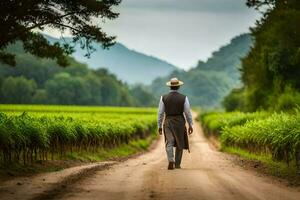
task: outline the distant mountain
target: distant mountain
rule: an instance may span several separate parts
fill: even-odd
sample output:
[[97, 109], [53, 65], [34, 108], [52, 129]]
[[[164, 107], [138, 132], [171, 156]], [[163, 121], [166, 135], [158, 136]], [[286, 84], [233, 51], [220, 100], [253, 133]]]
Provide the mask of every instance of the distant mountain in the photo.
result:
[[[175, 66], [157, 58], [140, 53], [129, 49], [125, 46], [119, 43], [117, 43], [108, 50], [102, 49], [101, 44], [93, 43], [93, 47], [94, 47], [96, 51], [92, 53], [91, 58], [84, 57], [86, 50], [83, 50], [77, 45], [73, 54], [74, 58], [79, 61], [86, 63], [90, 67], [95, 69], [100, 68], [105, 68], [116, 75], [120, 79], [129, 83], [138, 83], [149, 84], [156, 78], [161, 76], [165, 76], [178, 68]], [[62, 42], [62, 40], [45, 35], [48, 40], [52, 42]], [[70, 38], [66, 38], [65, 40], [70, 40]]]
[[229, 44], [222, 47], [217, 51], [213, 53], [211, 57], [205, 62], [199, 61], [197, 66], [187, 71], [175, 71], [167, 76], [161, 78], [157, 78], [151, 85], [150, 88], [157, 97], [167, 92], [168, 88], [164, 86], [166, 81], [172, 77], [177, 77], [183, 80], [186, 84], [181, 88], [182, 92], [188, 96], [193, 106], [212, 107], [219, 106], [224, 96], [226, 96], [232, 89], [241, 85], [239, 69], [241, 65], [241, 59], [247, 55], [251, 47], [253, 42], [250, 34], [243, 34], [232, 39]]

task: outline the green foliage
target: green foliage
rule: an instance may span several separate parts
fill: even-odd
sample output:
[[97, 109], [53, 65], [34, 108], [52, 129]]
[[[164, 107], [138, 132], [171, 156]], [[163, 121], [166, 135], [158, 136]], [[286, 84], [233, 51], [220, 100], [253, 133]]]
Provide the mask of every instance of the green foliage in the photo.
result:
[[135, 153], [143, 151], [148, 149], [148, 148], [152, 143], [156, 136], [152, 135], [145, 139], [139, 139], [130, 141], [128, 144], [123, 144], [117, 147], [110, 149], [105, 149], [101, 148], [101, 147], [94, 152], [87, 151], [77, 152], [70, 152], [65, 155], [67, 159], [71, 160], [92, 161], [101, 161], [116, 158], [118, 158], [131, 155]]
[[298, 111], [294, 114], [280, 113], [274, 113], [274, 114], [258, 112], [254, 113], [246, 113], [235, 112], [231, 113], [209, 113], [202, 116], [202, 120], [205, 132], [209, 134], [217, 132], [221, 137], [222, 146], [232, 146], [241, 148], [252, 152], [259, 153], [271, 154], [273, 159], [286, 162], [287, 163], [294, 161], [299, 168], [300, 166], [300, 115]]
[[[300, 55], [299, 51], [300, 41], [300, 28], [299, 24], [300, 18], [300, 1], [296, 0], [276, 1], [252, 1], [248, 0], [248, 5], [259, 9], [265, 10], [264, 18], [257, 22], [256, 27], [252, 28], [252, 35], [255, 39], [255, 43], [248, 56], [242, 60], [242, 81], [244, 85], [244, 94], [240, 101], [243, 105], [240, 109], [244, 111], [254, 111], [260, 109], [290, 110], [295, 108], [299, 102], [300, 82]], [[268, 10], [262, 8], [267, 4], [271, 5]], [[294, 92], [285, 91], [287, 87], [291, 88]]]
[[[131, 106], [135, 105], [140, 106], [149, 106], [148, 102], [140, 99], [144, 98], [143, 94], [133, 96], [128, 86], [117, 80], [116, 76], [111, 74], [106, 70], [102, 69], [94, 70], [89, 69], [86, 65], [78, 62], [72, 58], [68, 58], [70, 66], [66, 68], [59, 67], [53, 60], [41, 59], [35, 57], [29, 54], [24, 53], [21, 43], [10, 46], [9, 50], [16, 53], [17, 66], [13, 68], [0, 64], [0, 86], [6, 88], [0, 89], [0, 103], [23, 103], [46, 104], [85, 105], [99, 105], [122, 106]], [[17, 77], [22, 77], [22, 80], [37, 82], [30, 93], [31, 98], [24, 99], [27, 94], [26, 91], [22, 94], [26, 95], [20, 100], [19, 89], [15, 88]], [[8, 81], [6, 80], [9, 79], [9, 84], [7, 83], [3, 86], [3, 83]], [[10, 95], [14, 90], [17, 95]], [[149, 94], [149, 99], [153, 99], [153, 97], [150, 98], [151, 94]], [[27, 86], [23, 83], [23, 87]], [[7, 78], [11, 76], [14, 78]]]
[[37, 104], [42, 104], [46, 102], [48, 102], [48, 95], [46, 90], [44, 89], [37, 89], [35, 93], [32, 100], [32, 103]]
[[245, 124], [244, 126], [237, 126], [231, 128], [227, 127], [223, 129], [221, 138], [224, 145], [238, 146], [242, 148], [248, 149], [255, 152], [271, 152], [274, 159], [280, 160], [284, 160], [288, 163], [292, 160], [297, 160], [297, 162], [300, 160], [299, 154], [300, 144], [300, 116], [298, 115], [274, 114], [269, 117], [263, 120], [255, 120]]
[[[83, 64], [78, 62], [72, 58], [68, 56], [68, 61], [71, 65], [67, 68], [61, 68], [54, 60], [46, 59], [42, 59], [34, 56], [30, 54], [25, 53], [22, 43], [18, 42], [17, 43], [8, 47], [8, 51], [12, 53], [16, 54], [16, 67], [11, 67], [4, 64], [0, 63], [0, 77], [5, 78], [9, 76], [13, 76], [15, 77], [19, 76], [23, 76], [28, 79], [32, 79], [35, 80], [39, 88], [44, 87], [45, 82], [50, 79], [54, 77], [55, 74], [62, 72], [67, 72], [73, 75], [79, 76], [87, 74], [88, 70], [87, 66]], [[73, 72], [76, 70], [76, 74]], [[83, 73], [77, 73], [81, 71]]]
[[139, 106], [153, 106], [157, 104], [157, 102], [150, 91], [146, 88], [140, 85], [134, 85], [130, 90], [130, 92], [134, 98], [137, 102], [136, 105]]
[[300, 93], [293, 89], [288, 87], [286, 87], [285, 91], [276, 98], [276, 100], [272, 101], [276, 103], [271, 105], [270, 104], [270, 108], [275, 110], [278, 111], [284, 110], [287, 111], [294, 111], [296, 107], [297, 108], [300, 108]]
[[90, 94], [88, 92], [85, 87], [84, 79], [80, 77], [71, 77], [70, 74], [66, 73], [62, 73], [55, 75], [54, 79], [48, 80], [45, 84], [45, 88], [47, 92], [47, 94], [52, 94], [50, 95], [49, 96], [49, 102], [53, 104], [75, 104], [79, 105], [82, 104], [82, 105], [86, 104], [87, 100], [88, 99]]
[[220, 134], [223, 128], [226, 127], [232, 127], [238, 125], [242, 125], [249, 121], [257, 119], [262, 119], [266, 118], [269, 114], [265, 112], [245, 113], [241, 112], [221, 113], [215, 112], [211, 112], [213, 113], [204, 113], [204, 114], [200, 116], [200, 119], [203, 123], [204, 130], [206, 134], [210, 134], [211, 133], [216, 134]]
[[14, 162], [14, 161], [27, 163], [36, 160], [46, 160], [50, 154], [52, 159], [57, 155], [63, 156], [70, 152], [93, 152], [100, 148], [111, 148], [119, 146], [124, 143], [128, 144], [131, 140], [140, 138], [144, 139], [150, 135], [156, 128], [156, 111], [152, 109], [124, 108], [114, 107], [97, 107], [53, 106], [23, 106], [1, 105], [0, 109], [3, 113], [0, 113], [0, 148], [2, 161], [5, 163]]
[[15, 104], [22, 103], [27, 104], [32, 102], [34, 93], [35, 93], [37, 86], [35, 81], [33, 80], [28, 80], [22, 76], [20, 77], [9, 77], [5, 79], [4, 80], [1, 86], [1, 91], [0, 91], [2, 99], [1, 102], [6, 103], [17, 103]]
[[7, 46], [21, 40], [25, 51], [39, 57], [48, 58], [55, 58], [60, 66], [67, 66], [67, 55], [73, 52], [72, 46], [68, 43], [63, 44], [57, 43], [50, 44], [38, 31], [42, 31], [46, 28], [50, 28], [61, 33], [68, 31], [74, 36], [73, 43], [79, 43], [81, 47], [87, 49], [87, 57], [93, 49], [90, 44], [93, 41], [102, 43], [103, 48], [111, 46], [114, 42], [115, 37], [108, 36], [101, 28], [98, 23], [95, 23], [93, 19], [101, 16], [102, 20], [107, 19], [111, 20], [117, 18], [118, 14], [112, 11], [112, 7], [119, 4], [121, 0], [110, 0], [100, 1], [96, 0], [74, 1], [57, 1], [53, 0], [43, 1], [28, 0], [25, 2], [18, 0], [0, 1], [0, 11], [1, 15], [0, 24], [1, 28], [0, 33], [0, 61], [10, 65], [15, 65], [15, 54], [6, 51]]
[[243, 89], [234, 89], [223, 99], [222, 103], [223, 107], [227, 110], [225, 111], [231, 111], [240, 110], [245, 106], [243, 100], [244, 98]]
[[268, 153], [256, 153], [250, 152], [247, 150], [242, 149], [238, 147], [226, 146], [227, 147], [222, 146], [222, 151], [226, 152], [240, 156], [244, 159], [249, 160], [251, 164], [253, 161], [258, 164], [255, 165], [261, 169], [265, 173], [288, 180], [290, 184], [295, 185], [295, 186], [300, 184], [300, 175], [298, 171], [299, 171], [295, 165], [288, 164], [285, 162], [272, 159], [272, 155]]

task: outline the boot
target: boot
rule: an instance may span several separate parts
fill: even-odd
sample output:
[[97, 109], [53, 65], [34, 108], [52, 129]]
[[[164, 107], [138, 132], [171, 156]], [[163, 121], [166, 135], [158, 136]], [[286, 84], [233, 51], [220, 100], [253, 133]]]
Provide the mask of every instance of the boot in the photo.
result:
[[174, 168], [174, 164], [176, 163], [172, 162], [169, 162], [168, 169], [169, 170], [173, 170]]

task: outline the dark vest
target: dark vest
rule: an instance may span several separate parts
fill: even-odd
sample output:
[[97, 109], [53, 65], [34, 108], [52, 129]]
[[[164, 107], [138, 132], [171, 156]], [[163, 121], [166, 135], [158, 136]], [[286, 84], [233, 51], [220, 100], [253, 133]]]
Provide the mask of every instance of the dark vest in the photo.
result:
[[163, 104], [164, 102], [166, 116], [170, 116], [183, 115], [184, 109], [184, 105], [186, 96], [181, 94], [177, 92], [170, 92], [170, 93], [163, 96], [162, 98]]

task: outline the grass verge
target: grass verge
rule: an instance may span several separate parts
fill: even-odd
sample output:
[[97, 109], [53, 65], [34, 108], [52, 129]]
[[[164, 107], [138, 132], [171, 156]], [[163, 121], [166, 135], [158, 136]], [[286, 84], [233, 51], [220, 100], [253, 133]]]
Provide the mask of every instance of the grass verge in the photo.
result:
[[273, 160], [271, 155], [265, 154], [257, 154], [235, 147], [223, 147], [222, 146], [221, 151], [225, 152], [239, 156], [238, 163], [244, 167], [249, 167], [264, 173], [265, 174], [274, 176], [283, 179], [287, 180], [289, 185], [296, 186], [300, 186], [300, 172], [296, 167], [294, 163], [290, 163], [289, 165], [284, 162], [276, 161]]
[[136, 154], [140, 152], [146, 151], [157, 137], [157, 135], [153, 134], [148, 137], [149, 138], [134, 140], [129, 142], [129, 144], [124, 144], [118, 147], [110, 149], [106, 149], [100, 148], [95, 152], [75, 152], [66, 154], [65, 158], [46, 161], [37, 161], [33, 164], [25, 166], [17, 163], [13, 163], [8, 165], [0, 166], [0, 181], [9, 179], [13, 177], [24, 176], [28, 176], [33, 175], [38, 173], [58, 171], [71, 167], [93, 162], [103, 161], [108, 160], [114, 160], [123, 159], [129, 156]]
[[145, 139], [134, 140], [130, 142], [128, 143], [130, 144], [124, 144], [118, 147], [111, 149], [102, 149], [104, 148], [99, 149], [95, 152], [83, 152], [77, 153], [75, 152], [66, 154], [66, 159], [69, 160], [77, 160], [85, 162], [87, 161], [90, 162], [109, 160], [112, 160], [122, 158], [147, 150], [152, 143], [156, 136], [152, 135]]

